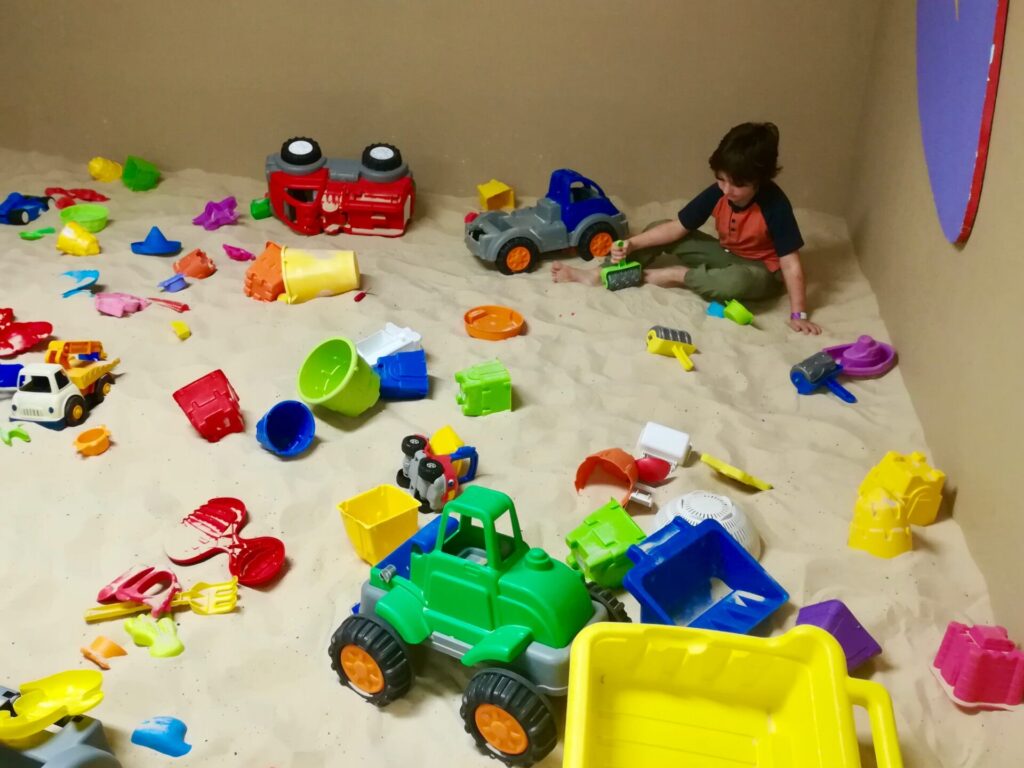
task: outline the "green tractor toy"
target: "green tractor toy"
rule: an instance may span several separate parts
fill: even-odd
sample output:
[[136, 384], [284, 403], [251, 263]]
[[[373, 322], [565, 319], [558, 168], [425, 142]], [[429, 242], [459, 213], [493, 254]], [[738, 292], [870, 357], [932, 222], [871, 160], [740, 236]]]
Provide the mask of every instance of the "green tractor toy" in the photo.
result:
[[[460, 660], [463, 665], [477, 669], [464, 692], [461, 713], [466, 728], [482, 751], [510, 766], [530, 766], [547, 755], [557, 743], [557, 728], [553, 709], [547, 697], [567, 695], [570, 645], [585, 626], [602, 621], [630, 621], [622, 605], [609, 591], [585, 582], [581, 574], [523, 541], [513, 501], [504, 493], [473, 485], [445, 505], [442, 514], [371, 570], [370, 579], [364, 583], [357, 612], [345, 619], [333, 635], [329, 649], [332, 665], [342, 682], [372, 704], [384, 706], [408, 693], [414, 677], [409, 647], [423, 645]], [[498, 530], [499, 519], [511, 531], [511, 535]]]

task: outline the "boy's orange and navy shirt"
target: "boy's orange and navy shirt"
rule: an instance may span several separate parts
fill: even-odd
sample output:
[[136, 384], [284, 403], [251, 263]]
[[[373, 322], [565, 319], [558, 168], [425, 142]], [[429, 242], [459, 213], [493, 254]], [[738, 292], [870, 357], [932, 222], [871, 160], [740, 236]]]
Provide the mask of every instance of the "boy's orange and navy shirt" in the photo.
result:
[[737, 208], [724, 197], [717, 184], [712, 184], [679, 211], [678, 218], [683, 227], [690, 231], [696, 230], [706, 222], [709, 217], [714, 217], [719, 241], [723, 248], [740, 257], [763, 262], [769, 271], [774, 272], [780, 269], [780, 258], [799, 250], [804, 244], [789, 200], [778, 185], [770, 181], [761, 186], [749, 204], [743, 208]]

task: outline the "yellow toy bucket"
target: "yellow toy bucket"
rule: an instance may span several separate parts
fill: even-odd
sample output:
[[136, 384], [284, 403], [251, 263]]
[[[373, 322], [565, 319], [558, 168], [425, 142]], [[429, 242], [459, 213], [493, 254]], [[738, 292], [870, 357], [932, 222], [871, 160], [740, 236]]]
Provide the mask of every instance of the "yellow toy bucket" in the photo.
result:
[[646, 768], [861, 768], [853, 706], [868, 710], [878, 768], [902, 768], [902, 764], [890, 695], [880, 684], [847, 677], [845, 657], [837, 641], [823, 629], [801, 625], [780, 636], [766, 639], [730, 633], [669, 626], [602, 623], [583, 629], [572, 645], [563, 768], [609, 768], [628, 765]]
[[357, 289], [360, 283], [360, 275], [355, 251], [306, 251], [283, 246], [281, 250], [282, 269], [285, 291], [278, 299], [289, 304], [299, 303], [322, 296], [330, 296]]
[[347, 533], [359, 557], [371, 565], [377, 564], [416, 533], [418, 529], [417, 523], [419, 502], [411, 496], [395, 486], [385, 484], [341, 502], [338, 506]]

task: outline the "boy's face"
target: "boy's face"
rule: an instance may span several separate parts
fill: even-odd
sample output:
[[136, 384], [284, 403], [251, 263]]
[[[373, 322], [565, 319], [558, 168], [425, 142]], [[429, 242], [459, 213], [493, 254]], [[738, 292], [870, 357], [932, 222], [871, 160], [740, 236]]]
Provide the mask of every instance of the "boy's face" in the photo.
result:
[[738, 207], [743, 207], [750, 203], [757, 190], [757, 186], [751, 183], [739, 184], [733, 181], [728, 175], [723, 172], [716, 172], [716, 180], [719, 188], [722, 192], [725, 198]]

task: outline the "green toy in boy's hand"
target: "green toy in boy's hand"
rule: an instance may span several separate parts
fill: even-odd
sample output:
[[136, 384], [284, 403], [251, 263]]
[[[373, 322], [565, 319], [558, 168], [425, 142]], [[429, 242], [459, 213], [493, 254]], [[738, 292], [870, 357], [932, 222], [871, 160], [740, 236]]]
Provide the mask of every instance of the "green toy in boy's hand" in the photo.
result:
[[600, 273], [602, 283], [608, 290], [615, 291], [625, 288], [638, 286], [643, 283], [642, 266], [636, 261], [624, 261], [617, 264], [602, 267]]

